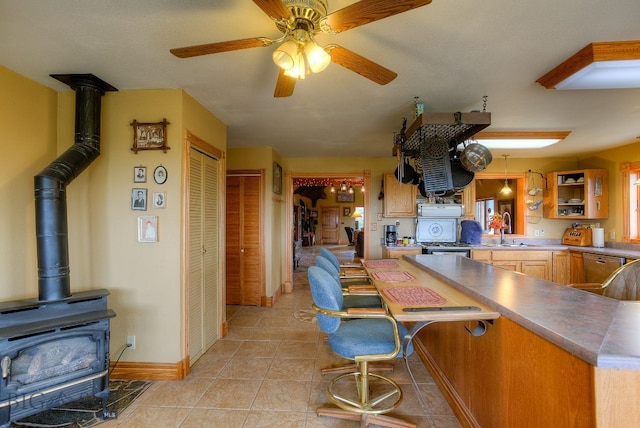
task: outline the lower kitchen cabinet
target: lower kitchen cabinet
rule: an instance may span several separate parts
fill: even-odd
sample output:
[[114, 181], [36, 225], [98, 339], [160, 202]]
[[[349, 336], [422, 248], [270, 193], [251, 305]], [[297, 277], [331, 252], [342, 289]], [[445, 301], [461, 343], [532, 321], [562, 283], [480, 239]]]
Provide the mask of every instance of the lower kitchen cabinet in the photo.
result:
[[403, 247], [396, 248], [392, 248], [384, 246], [382, 252], [382, 258], [385, 259], [400, 258], [405, 255], [413, 255], [422, 254], [422, 247], [416, 248], [401, 248]]
[[566, 285], [571, 283], [570, 255], [568, 251], [552, 251], [552, 281], [561, 284]]
[[509, 270], [546, 280], [552, 280], [552, 255], [550, 251], [544, 250], [518, 250], [514, 251], [502, 250], [475, 250], [471, 252], [473, 259], [494, 265]]

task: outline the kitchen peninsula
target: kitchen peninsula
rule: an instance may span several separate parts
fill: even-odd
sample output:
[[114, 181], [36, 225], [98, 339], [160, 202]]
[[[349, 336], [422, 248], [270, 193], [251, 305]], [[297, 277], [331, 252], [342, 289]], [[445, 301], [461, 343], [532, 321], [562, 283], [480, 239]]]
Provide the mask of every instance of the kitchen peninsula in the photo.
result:
[[475, 337], [467, 332], [475, 327], [474, 322], [435, 323], [419, 332], [414, 346], [450, 402], [463, 426], [502, 427], [525, 426], [619, 427], [640, 426], [640, 413], [636, 400], [640, 393], [640, 302], [617, 301], [547, 281], [516, 273], [462, 257], [442, 255], [412, 255], [403, 259], [501, 314], [481, 337]]

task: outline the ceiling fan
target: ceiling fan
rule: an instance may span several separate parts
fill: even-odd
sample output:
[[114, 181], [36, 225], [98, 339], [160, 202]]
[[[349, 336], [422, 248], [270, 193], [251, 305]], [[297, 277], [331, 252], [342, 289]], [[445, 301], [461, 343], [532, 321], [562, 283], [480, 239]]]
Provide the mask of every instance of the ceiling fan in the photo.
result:
[[396, 73], [343, 47], [333, 44], [321, 47], [315, 42], [315, 35], [319, 33], [335, 34], [429, 4], [433, 0], [362, 0], [327, 15], [328, 0], [252, 0], [255, 4], [274, 21], [278, 30], [283, 33], [281, 37], [274, 39], [258, 37], [170, 49], [171, 53], [180, 58], [185, 58], [257, 47], [263, 47], [283, 43], [273, 53], [273, 60], [281, 68], [273, 97], [287, 97], [292, 95], [297, 80], [312, 72], [316, 73], [325, 69], [331, 61], [381, 85], [385, 85], [397, 77]]

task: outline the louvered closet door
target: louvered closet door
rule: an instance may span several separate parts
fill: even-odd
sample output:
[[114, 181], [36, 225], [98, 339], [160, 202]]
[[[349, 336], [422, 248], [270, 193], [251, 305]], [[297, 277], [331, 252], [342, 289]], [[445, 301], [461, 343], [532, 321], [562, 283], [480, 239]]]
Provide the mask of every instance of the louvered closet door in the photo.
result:
[[264, 289], [264, 261], [261, 227], [261, 202], [262, 176], [253, 174], [248, 175], [234, 174], [230, 172], [227, 176], [226, 191], [226, 303], [237, 305], [261, 305], [261, 300]]
[[189, 357], [192, 365], [219, 337], [218, 313], [219, 309], [219, 253], [218, 249], [219, 209], [218, 203], [219, 183], [219, 164], [217, 160], [195, 149], [190, 150], [189, 212]]

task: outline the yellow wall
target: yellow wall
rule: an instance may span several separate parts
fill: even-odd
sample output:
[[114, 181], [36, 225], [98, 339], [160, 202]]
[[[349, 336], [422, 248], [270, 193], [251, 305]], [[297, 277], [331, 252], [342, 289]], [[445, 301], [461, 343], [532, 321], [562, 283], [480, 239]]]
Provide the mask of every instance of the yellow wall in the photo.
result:
[[[183, 346], [181, 252], [183, 233], [183, 131], [186, 127], [197, 136], [222, 150], [226, 150], [226, 126], [180, 89], [108, 92], [102, 99], [101, 140], [101, 155], [67, 187], [71, 292], [100, 288], [110, 290], [109, 306], [118, 314], [112, 321], [111, 338], [112, 356], [120, 352], [129, 334], [137, 335], [137, 349], [127, 351], [122, 359], [126, 361], [176, 363], [184, 359]], [[58, 93], [0, 67], [0, 83], [3, 95], [0, 99], [0, 146], [6, 155], [2, 157], [1, 195], [6, 202], [0, 205], [2, 239], [0, 246], [0, 299], [5, 300], [37, 296], [33, 177], [74, 143], [75, 94], [71, 89]], [[157, 122], [168, 119], [167, 142], [171, 148], [166, 154], [161, 151], [132, 152], [133, 132], [130, 122]], [[146, 211], [131, 211], [131, 192], [134, 187], [148, 188], [149, 202], [154, 192], [166, 192], [166, 209], [156, 209], [149, 203]], [[158, 215], [158, 243], [137, 243], [137, 220], [139, 215]], [[153, 181], [153, 170], [161, 164], [169, 171], [166, 183], [160, 186]], [[147, 166], [147, 183], [133, 183], [134, 166]]]
[[0, 150], [0, 221], [0, 300], [4, 300], [37, 296], [37, 268], [35, 244], [35, 226], [34, 177], [57, 156], [56, 143], [57, 98], [56, 92], [35, 83], [0, 66]]

